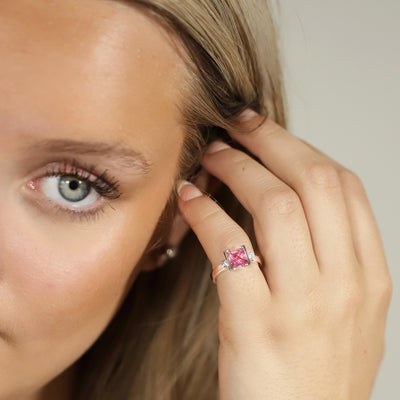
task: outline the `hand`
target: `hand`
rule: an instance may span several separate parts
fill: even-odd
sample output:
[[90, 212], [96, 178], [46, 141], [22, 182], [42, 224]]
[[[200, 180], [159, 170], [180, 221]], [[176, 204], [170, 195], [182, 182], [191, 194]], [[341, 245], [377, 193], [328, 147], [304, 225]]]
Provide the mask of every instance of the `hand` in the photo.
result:
[[[260, 268], [256, 263], [220, 274], [216, 280], [219, 299], [219, 388], [221, 400], [286, 400], [290, 399], [313, 400], [365, 400], [370, 398], [373, 385], [384, 351], [384, 331], [392, 290], [392, 285], [378, 228], [363, 185], [358, 176], [307, 143], [293, 135], [268, 118], [259, 128], [249, 134], [229, 133], [232, 137], [260, 159], [261, 164], [240, 150], [228, 146], [218, 149], [214, 142], [210, 147], [217, 151], [203, 156], [201, 163], [206, 170], [226, 184], [253, 217], [255, 233], [263, 262]], [[195, 233], [214, 267], [224, 258], [223, 251], [245, 245], [248, 251], [254, 251], [246, 233], [206, 194], [183, 201], [197, 190], [194, 185], [184, 185], [178, 205], [183, 216]], [[261, 122], [262, 118], [256, 113], [246, 124]]]

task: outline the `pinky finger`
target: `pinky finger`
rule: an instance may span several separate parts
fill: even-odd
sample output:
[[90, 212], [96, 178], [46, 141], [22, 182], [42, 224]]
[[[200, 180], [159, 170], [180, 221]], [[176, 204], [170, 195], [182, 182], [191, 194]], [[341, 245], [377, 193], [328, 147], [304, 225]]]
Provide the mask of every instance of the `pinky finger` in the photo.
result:
[[340, 173], [344, 190], [343, 191], [352, 232], [353, 243], [356, 256], [365, 273], [369, 279], [373, 282], [379, 281], [383, 278], [389, 278], [389, 271], [387, 263], [383, 244], [378, 225], [364, 186], [360, 179], [353, 171], [349, 170], [327, 155], [303, 139], [298, 138], [304, 143], [316, 152], [329, 159], [331, 163]]

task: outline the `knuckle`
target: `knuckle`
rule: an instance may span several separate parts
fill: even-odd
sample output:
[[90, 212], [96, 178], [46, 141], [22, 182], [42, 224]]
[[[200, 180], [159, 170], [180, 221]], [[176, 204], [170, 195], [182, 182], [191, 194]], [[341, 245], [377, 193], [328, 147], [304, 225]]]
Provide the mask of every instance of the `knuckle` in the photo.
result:
[[385, 304], [389, 304], [391, 300], [393, 292], [393, 283], [391, 278], [389, 274], [385, 274], [381, 279], [375, 280], [375, 291], [378, 298], [382, 300]]
[[361, 179], [357, 174], [352, 171], [348, 169], [344, 169], [340, 171], [339, 170], [339, 174], [343, 185], [349, 193], [352, 193], [356, 195], [360, 195], [364, 196], [365, 194], [365, 189], [363, 183]]
[[209, 210], [200, 216], [194, 221], [192, 221], [192, 228], [195, 229], [205, 224], [206, 225], [211, 223], [211, 221], [215, 219], [220, 217], [220, 210], [215, 208]]
[[359, 188], [364, 188], [363, 183], [360, 177], [353, 171], [346, 168], [344, 168], [338, 172], [343, 182], [346, 182], [349, 186]]
[[297, 194], [292, 190], [285, 187], [280, 187], [267, 190], [261, 195], [260, 200], [260, 209], [266, 210], [267, 213], [276, 214], [286, 216], [290, 215], [301, 207], [301, 202]]
[[386, 280], [384, 288], [384, 292], [383, 292], [385, 297], [390, 301], [392, 297], [393, 291], [393, 282], [389, 275]]
[[335, 188], [340, 186], [341, 184], [340, 174], [336, 168], [330, 164], [322, 161], [318, 161], [313, 163], [305, 169], [303, 178], [306, 183], [314, 185], [320, 188]]

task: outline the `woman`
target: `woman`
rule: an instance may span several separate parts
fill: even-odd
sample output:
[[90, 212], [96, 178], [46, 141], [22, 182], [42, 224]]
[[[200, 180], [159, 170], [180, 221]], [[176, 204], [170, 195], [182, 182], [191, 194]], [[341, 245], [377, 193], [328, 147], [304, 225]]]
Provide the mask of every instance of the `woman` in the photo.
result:
[[133, 1], [91, 0], [2, 0], [0, 7], [0, 142], [0, 176], [3, 192], [0, 220], [1, 311], [0, 316], [0, 400], [131, 399], [225, 399], [368, 399], [383, 355], [385, 322], [392, 288], [380, 235], [362, 183], [356, 174], [287, 131], [279, 57], [273, 20], [266, 0], [145, 0]]

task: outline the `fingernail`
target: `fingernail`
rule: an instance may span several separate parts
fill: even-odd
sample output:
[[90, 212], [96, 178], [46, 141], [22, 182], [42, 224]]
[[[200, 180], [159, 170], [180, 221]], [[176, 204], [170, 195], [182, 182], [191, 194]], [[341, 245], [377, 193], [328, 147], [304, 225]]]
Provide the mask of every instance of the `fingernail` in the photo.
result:
[[248, 121], [255, 117], [257, 115], [259, 115], [256, 112], [250, 109], [246, 109], [237, 117], [237, 121], [240, 123], [243, 123]]
[[211, 154], [224, 149], [231, 148], [228, 144], [219, 140], [216, 140], [209, 145], [206, 151], [207, 154]]
[[194, 185], [186, 180], [180, 180], [177, 184], [177, 191], [179, 196], [185, 201], [186, 201], [200, 196], [204, 194]]

